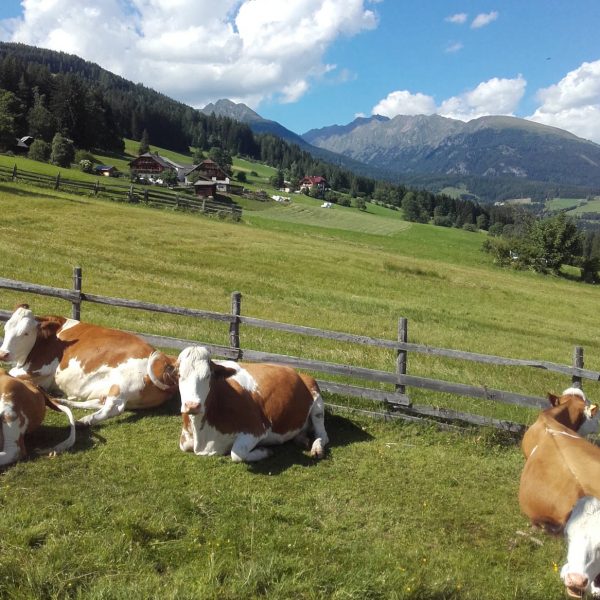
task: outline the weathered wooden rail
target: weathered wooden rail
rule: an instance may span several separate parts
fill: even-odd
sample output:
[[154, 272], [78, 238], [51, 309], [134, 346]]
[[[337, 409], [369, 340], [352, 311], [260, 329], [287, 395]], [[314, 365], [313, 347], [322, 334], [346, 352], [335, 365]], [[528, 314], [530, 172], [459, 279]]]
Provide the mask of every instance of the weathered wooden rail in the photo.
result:
[[129, 186], [100, 184], [99, 180], [93, 183], [65, 178], [58, 171], [56, 177], [26, 171], [19, 169], [15, 165], [12, 169], [0, 166], [0, 179], [16, 182], [22, 182], [55, 189], [61, 189], [71, 192], [104, 197], [113, 201], [140, 204], [160, 208], [168, 208], [193, 212], [222, 215], [238, 221], [242, 215], [242, 210], [240, 206], [231, 202], [207, 199], [200, 199], [185, 193], [174, 192], [151, 189], [147, 186]]
[[[266, 361], [328, 374], [359, 379], [370, 382], [389, 384], [395, 388], [388, 391], [317, 379], [323, 391], [366, 399], [378, 403], [386, 412], [362, 411], [374, 415], [407, 419], [430, 418], [492, 426], [514, 432], [523, 431], [523, 425], [464, 412], [428, 406], [414, 406], [405, 392], [407, 386], [532, 408], [541, 408], [547, 405], [547, 399], [484, 387], [407, 375], [407, 356], [408, 352], [502, 366], [526, 367], [545, 370], [570, 377], [573, 385], [580, 386], [583, 379], [600, 381], [600, 372], [583, 369], [583, 349], [575, 346], [572, 366], [545, 361], [508, 358], [429, 346], [408, 342], [408, 326], [406, 318], [398, 319], [398, 340], [390, 340], [282, 323], [241, 315], [241, 293], [233, 292], [231, 299], [231, 312], [225, 313], [178, 307], [85, 293], [82, 289], [82, 272], [78, 266], [73, 271], [73, 285], [71, 289], [59, 288], [0, 278], [0, 288], [63, 299], [71, 303], [71, 317], [80, 320], [82, 303], [87, 302], [222, 322], [229, 325], [229, 346], [217, 345], [201, 341], [160, 336], [147, 333], [138, 334], [156, 347], [180, 350], [191, 344], [203, 344], [216, 355], [235, 360]], [[242, 325], [387, 349], [395, 353], [395, 371], [385, 371], [241, 348], [240, 329]], [[11, 312], [0, 309], [0, 321], [7, 321]]]

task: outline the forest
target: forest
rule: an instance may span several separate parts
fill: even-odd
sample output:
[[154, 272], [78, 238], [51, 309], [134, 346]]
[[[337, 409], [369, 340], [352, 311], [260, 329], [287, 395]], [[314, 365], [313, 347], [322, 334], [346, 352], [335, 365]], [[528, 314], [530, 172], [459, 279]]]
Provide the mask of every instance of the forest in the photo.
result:
[[429, 222], [442, 226], [478, 229], [487, 229], [495, 225], [512, 225], [519, 220], [519, 213], [512, 208], [483, 205], [468, 197], [455, 198], [442, 193], [433, 193], [420, 187], [380, 181], [356, 174], [337, 165], [316, 158], [298, 146], [270, 134], [254, 134], [248, 125], [229, 118], [206, 114], [140, 84], [136, 84], [76, 56], [21, 44], [0, 42], [0, 145], [4, 151], [10, 150], [16, 139], [27, 134], [49, 143], [57, 133], [71, 140], [77, 149], [122, 153], [124, 146], [123, 138], [148, 141], [153, 145], [181, 152], [189, 152], [190, 147], [206, 151], [216, 147], [238, 156], [265, 163], [278, 169], [282, 177], [293, 182], [309, 174], [326, 177], [333, 192], [331, 200], [336, 201], [335, 192], [349, 193], [353, 198], [372, 200], [391, 207], [402, 208], [408, 221]]

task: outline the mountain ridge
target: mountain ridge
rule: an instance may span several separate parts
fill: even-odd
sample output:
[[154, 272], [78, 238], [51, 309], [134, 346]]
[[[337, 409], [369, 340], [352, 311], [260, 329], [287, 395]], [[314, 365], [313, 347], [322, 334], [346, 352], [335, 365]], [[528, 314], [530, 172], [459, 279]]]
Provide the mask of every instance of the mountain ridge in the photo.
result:
[[465, 122], [436, 115], [398, 116], [391, 119], [371, 118], [353, 122], [346, 126], [331, 126], [306, 132], [302, 138], [314, 145], [393, 172], [399, 177], [407, 175], [453, 175], [458, 174], [491, 178], [504, 176], [571, 185], [600, 186], [600, 145], [558, 128], [511, 116], [485, 116]]

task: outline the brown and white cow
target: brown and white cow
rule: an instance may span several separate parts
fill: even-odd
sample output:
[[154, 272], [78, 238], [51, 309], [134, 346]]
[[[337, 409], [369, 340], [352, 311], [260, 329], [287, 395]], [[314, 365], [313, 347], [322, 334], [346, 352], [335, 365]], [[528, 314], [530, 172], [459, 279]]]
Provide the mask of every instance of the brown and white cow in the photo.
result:
[[[584, 392], [578, 388], [573, 387], [565, 389], [560, 396], [549, 393], [548, 398], [551, 406], [546, 412], [546, 417], [538, 418], [525, 433], [521, 446], [524, 455], [527, 459], [537, 443], [539, 431], [545, 429], [545, 419], [550, 416], [583, 437], [597, 432], [599, 426], [597, 408], [590, 405]], [[583, 401], [583, 411], [582, 406], [581, 401]]]
[[596, 598], [600, 597], [600, 499], [589, 496], [584, 496], [578, 500], [565, 526], [565, 536], [568, 546], [567, 559], [561, 570], [561, 576], [569, 596], [577, 598], [581, 598], [588, 591]]
[[174, 376], [174, 359], [158, 351], [134, 334], [56, 316], [35, 317], [27, 305], [20, 305], [5, 325], [5, 335], [0, 351], [0, 360], [16, 364], [10, 375], [29, 375], [36, 384], [49, 391], [58, 391], [65, 396], [64, 403], [80, 408], [96, 409], [96, 412], [79, 419], [80, 423], [90, 425], [122, 413], [124, 409], [139, 409], [157, 407], [176, 393], [177, 382]]
[[69, 419], [70, 425], [70, 433], [67, 439], [54, 447], [44, 452], [59, 453], [73, 446], [75, 439], [75, 422], [70, 409], [55, 403], [37, 386], [29, 379], [12, 377], [4, 369], [0, 369], [0, 431], [2, 440], [0, 444], [0, 465], [4, 466], [13, 463], [27, 456], [24, 440], [24, 435], [38, 429], [43, 422], [47, 406], [65, 413]]
[[569, 399], [541, 412], [536, 421], [528, 431], [527, 444], [529, 454], [521, 476], [519, 494], [519, 502], [522, 510], [530, 519], [534, 525], [540, 526], [553, 533], [559, 533], [563, 529], [572, 510], [579, 498], [587, 495], [600, 497], [600, 448], [581, 437], [576, 431], [586, 417], [586, 413], [592, 418], [598, 410], [595, 405], [588, 405], [582, 396], [573, 394]]
[[310, 428], [315, 436], [311, 448], [311, 456], [322, 459], [328, 438], [324, 425], [324, 404], [316, 381], [310, 376], [298, 373], [292, 368], [270, 364], [236, 363], [232, 361], [212, 361], [208, 349], [193, 345], [183, 350], [178, 359], [179, 385], [183, 423], [179, 447], [184, 451], [192, 451], [198, 455], [230, 454], [233, 461], [255, 462], [269, 456], [271, 452], [265, 445], [280, 444], [293, 439], [303, 444], [308, 444], [307, 432]]

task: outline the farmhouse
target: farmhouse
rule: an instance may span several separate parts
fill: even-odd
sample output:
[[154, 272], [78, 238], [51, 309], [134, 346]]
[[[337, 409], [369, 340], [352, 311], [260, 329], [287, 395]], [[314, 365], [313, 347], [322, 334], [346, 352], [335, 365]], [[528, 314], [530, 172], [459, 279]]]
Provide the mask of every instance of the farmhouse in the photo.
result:
[[163, 176], [170, 172], [177, 174], [178, 170], [181, 166], [168, 159], [159, 155], [149, 152], [139, 156], [128, 164], [132, 174], [141, 177], [150, 176], [154, 177], [159, 176]]
[[210, 159], [205, 159], [197, 165], [194, 165], [185, 172], [185, 177], [186, 183], [190, 183], [189, 178], [191, 175], [195, 174], [205, 180], [229, 181], [227, 173], [215, 162]]
[[110, 165], [96, 165], [94, 168], [94, 172], [98, 175], [109, 177], [118, 177], [120, 173], [118, 169], [114, 166]]
[[206, 180], [200, 179], [193, 183], [195, 195], [199, 197], [205, 198], [210, 197], [215, 197], [217, 190], [217, 182], [212, 180]]
[[20, 138], [15, 138], [15, 151], [21, 153], [27, 153], [30, 147], [34, 140], [32, 136], [27, 135]]
[[300, 190], [309, 189], [318, 189], [323, 191], [329, 187], [327, 180], [323, 177], [319, 176], [306, 176], [300, 180]]

